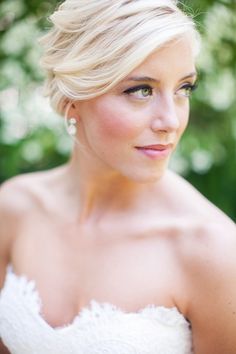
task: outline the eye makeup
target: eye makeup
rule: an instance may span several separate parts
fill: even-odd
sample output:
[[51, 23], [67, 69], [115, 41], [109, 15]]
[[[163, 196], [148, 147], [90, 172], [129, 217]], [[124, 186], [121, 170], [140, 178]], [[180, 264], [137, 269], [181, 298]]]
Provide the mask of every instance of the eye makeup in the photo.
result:
[[186, 83], [181, 86], [177, 91], [177, 92], [180, 91], [184, 90], [185, 92], [184, 96], [189, 97], [190, 97], [193, 92], [197, 89], [198, 85], [197, 81], [196, 83]]
[[136, 86], [135, 86], [125, 90], [124, 93], [128, 95], [134, 93], [139, 92], [137, 91], [142, 91], [147, 93], [147, 97], [148, 95], [152, 95], [153, 91], [153, 89], [150, 85], [144, 84]]
[[[137, 98], [146, 98], [152, 96], [154, 88], [147, 84], [143, 84], [141, 85], [137, 85], [129, 88], [124, 91], [123, 93], [127, 95], [132, 95]], [[190, 97], [194, 90], [195, 91], [197, 89], [198, 85], [198, 83], [193, 83], [195, 84], [190, 83], [186, 83], [181, 86], [181, 87], [177, 89], [176, 93], [178, 94], [178, 92], [184, 91], [184, 93], [180, 95], [182, 96], [187, 97]]]

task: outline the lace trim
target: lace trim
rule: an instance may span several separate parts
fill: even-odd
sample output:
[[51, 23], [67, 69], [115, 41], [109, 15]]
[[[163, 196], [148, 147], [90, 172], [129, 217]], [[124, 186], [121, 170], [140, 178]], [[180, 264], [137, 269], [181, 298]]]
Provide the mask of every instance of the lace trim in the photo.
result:
[[55, 331], [66, 330], [81, 322], [85, 323], [89, 321], [91, 325], [91, 317], [95, 321], [102, 318], [105, 322], [111, 318], [119, 320], [120, 316], [135, 316], [139, 315], [139, 317], [150, 319], [166, 326], [189, 326], [189, 323], [176, 307], [169, 308], [162, 306], [157, 306], [153, 304], [147, 306], [135, 312], [126, 312], [117, 306], [107, 302], [101, 303], [95, 300], [91, 300], [88, 306], [82, 308], [78, 315], [77, 314], [71, 323], [53, 328], [44, 320], [41, 314], [42, 302], [36, 287], [35, 281], [29, 279], [24, 275], [19, 275], [15, 274], [11, 265], [9, 265], [7, 269], [7, 274], [4, 286], [0, 295], [0, 299], [9, 288], [12, 290], [10, 292], [14, 298], [16, 293], [18, 298], [23, 302], [26, 308], [28, 308], [35, 313], [44, 325]]
[[13, 268], [10, 264], [7, 268], [7, 273], [5, 282], [4, 286], [2, 290], [2, 294], [4, 291], [6, 287], [6, 290], [10, 284], [10, 288], [11, 287], [13, 295], [17, 294], [21, 297], [25, 304], [31, 308], [35, 313], [40, 313], [42, 307], [42, 303], [39, 294], [37, 290], [35, 281], [34, 280], [30, 280], [24, 275], [20, 275], [20, 276], [14, 273]]

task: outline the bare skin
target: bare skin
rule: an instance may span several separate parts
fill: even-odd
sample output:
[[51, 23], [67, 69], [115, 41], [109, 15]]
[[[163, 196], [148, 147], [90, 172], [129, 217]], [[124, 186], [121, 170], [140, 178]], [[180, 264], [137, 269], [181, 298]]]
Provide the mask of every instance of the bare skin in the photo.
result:
[[[78, 138], [85, 148], [85, 153], [75, 145], [70, 161], [65, 165], [49, 171], [18, 176], [8, 181], [1, 187], [0, 198], [0, 263], [0, 289], [4, 284], [6, 266], [11, 263], [16, 274], [23, 274], [35, 281], [42, 301], [42, 317], [50, 326], [55, 327], [71, 323], [76, 315], [94, 299], [99, 302], [109, 302], [128, 312], [134, 312], [150, 304], [169, 307], [176, 306], [191, 323], [193, 330], [194, 354], [235, 354], [236, 343], [233, 339], [236, 328], [236, 321], [233, 313], [236, 306], [236, 286], [229, 280], [236, 277], [236, 266], [234, 262], [236, 248], [234, 223], [179, 176], [167, 169], [169, 158], [153, 161], [139, 154], [132, 146], [171, 141], [175, 148], [187, 125], [189, 108], [188, 100], [182, 87], [185, 82], [182, 78], [194, 71], [193, 60], [189, 54], [183, 63], [182, 53], [191, 50], [185, 40], [164, 49], [133, 72], [132, 76], [153, 76], [161, 82], [156, 83], [152, 95], [146, 96], [146, 90], [123, 97], [119, 92], [127, 88], [124, 82], [109, 94], [89, 102], [76, 103], [71, 108], [70, 115], [75, 116], [79, 124]], [[110, 120], [111, 112], [116, 112], [121, 106], [113, 125]], [[188, 78], [193, 84], [194, 77]]]
[[[92, 221], [81, 224], [76, 218], [65, 211], [70, 209], [69, 198], [58, 194], [57, 186], [66, 170], [66, 166], [49, 172], [37, 173], [18, 177], [8, 182], [3, 186], [2, 195], [12, 191], [12, 198], [9, 202], [12, 209], [11, 213], [3, 222], [12, 232], [6, 241], [7, 257], [2, 258], [1, 277], [1, 286], [3, 286], [4, 272], [8, 263], [12, 264], [17, 274], [26, 274], [28, 278], [35, 280], [43, 304], [42, 315], [46, 322], [55, 327], [70, 323], [83, 307], [88, 306], [90, 300], [95, 299], [100, 302], [108, 302], [116, 305], [128, 312], [136, 311], [151, 303], [168, 307], [176, 306], [190, 321], [194, 305], [190, 305], [190, 299], [200, 294], [193, 277], [190, 282], [188, 272], [196, 267], [196, 256], [202, 251], [201, 238], [206, 242], [217, 243], [214, 239], [210, 240], [210, 229], [216, 224], [216, 220], [229, 228], [233, 228], [231, 221], [194, 190], [189, 184], [168, 170], [162, 183], [162, 195], [156, 194], [156, 198], [161, 198], [162, 210], [158, 210], [152, 195], [142, 203], [145, 207], [145, 212], [141, 210], [134, 213], [127, 212], [108, 215], [96, 222]], [[176, 201], [181, 199], [181, 208]], [[216, 266], [221, 267], [221, 258]], [[200, 261], [196, 268], [201, 270]], [[212, 261], [207, 253], [208, 262]], [[199, 281], [203, 286], [204, 278]], [[215, 246], [218, 253], [222, 251]]]

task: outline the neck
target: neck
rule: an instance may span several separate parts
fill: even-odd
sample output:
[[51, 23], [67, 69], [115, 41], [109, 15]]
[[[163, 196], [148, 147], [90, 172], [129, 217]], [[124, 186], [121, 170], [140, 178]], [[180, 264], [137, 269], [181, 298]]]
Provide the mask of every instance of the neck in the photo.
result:
[[133, 181], [106, 166], [90, 160], [90, 158], [81, 156], [75, 149], [70, 160], [66, 167], [66, 180], [69, 186], [70, 194], [74, 201], [75, 201], [76, 209], [80, 208], [77, 215], [78, 220], [82, 224], [88, 222], [89, 220], [93, 222], [98, 220], [109, 214], [116, 212], [126, 212], [137, 207], [138, 203], [142, 200], [143, 193], [147, 193], [154, 184], [144, 184]]

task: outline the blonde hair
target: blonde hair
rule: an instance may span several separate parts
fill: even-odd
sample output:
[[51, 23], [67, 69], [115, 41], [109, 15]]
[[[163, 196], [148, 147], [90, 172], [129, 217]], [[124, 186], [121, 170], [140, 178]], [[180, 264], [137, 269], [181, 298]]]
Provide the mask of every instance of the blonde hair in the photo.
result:
[[193, 34], [194, 49], [198, 41], [194, 21], [177, 7], [177, 1], [171, 0], [65, 0], [50, 18], [53, 27], [40, 41], [44, 48], [44, 53], [40, 63], [47, 73], [47, 79], [45, 83], [45, 95], [50, 97], [52, 107], [60, 114], [64, 113], [66, 101], [86, 100], [105, 93], [123, 79], [146, 59], [152, 52], [174, 39], [186, 33]]

